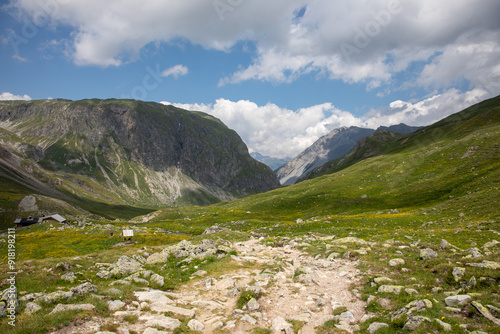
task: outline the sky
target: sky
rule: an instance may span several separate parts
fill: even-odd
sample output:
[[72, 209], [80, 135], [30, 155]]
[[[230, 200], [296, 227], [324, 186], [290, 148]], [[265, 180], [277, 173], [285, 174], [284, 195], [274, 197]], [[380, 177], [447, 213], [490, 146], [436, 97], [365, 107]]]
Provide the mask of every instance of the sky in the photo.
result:
[[403, 123], [410, 125], [427, 125], [480, 101], [500, 95], [500, 0], [351, 0], [347, 1], [315, 0], [2, 0], [0, 6], [0, 100], [63, 98], [75, 100], [89, 98], [130, 98], [170, 104], [187, 109], [204, 111], [218, 118], [237, 132], [251, 151], [278, 158], [293, 157], [333, 129], [344, 126], [375, 127]]

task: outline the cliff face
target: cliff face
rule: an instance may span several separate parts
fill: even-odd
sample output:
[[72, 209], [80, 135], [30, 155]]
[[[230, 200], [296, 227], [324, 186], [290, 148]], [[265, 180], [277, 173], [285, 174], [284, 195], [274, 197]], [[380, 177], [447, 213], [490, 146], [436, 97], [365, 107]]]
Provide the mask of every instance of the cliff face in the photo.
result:
[[[52, 178], [58, 178], [66, 191], [76, 191], [75, 186], [113, 201], [122, 203], [155, 205], [184, 203], [189, 204], [203, 204], [269, 190], [279, 186], [277, 178], [269, 168], [251, 158], [245, 145], [234, 131], [229, 129], [219, 120], [204, 113], [188, 111], [155, 103], [129, 100], [85, 100], [79, 101], [46, 100], [42, 101], [0, 101], [0, 133], [4, 148], [23, 158], [29, 159], [35, 168], [47, 173]], [[97, 183], [113, 194], [94, 189], [92, 183]]]

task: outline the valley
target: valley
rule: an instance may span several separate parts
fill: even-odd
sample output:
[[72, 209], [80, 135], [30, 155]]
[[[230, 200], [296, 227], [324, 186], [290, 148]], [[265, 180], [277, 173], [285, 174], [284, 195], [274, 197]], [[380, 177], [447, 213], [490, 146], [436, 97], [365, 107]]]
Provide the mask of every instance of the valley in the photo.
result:
[[[230, 172], [238, 181], [226, 180], [226, 188], [208, 183], [199, 171], [186, 172], [176, 166], [159, 171], [153, 156], [138, 154], [111, 135], [94, 148], [91, 136], [75, 142], [70, 151], [57, 146], [43, 151], [45, 141], [35, 138], [23, 139], [22, 128], [44, 130], [30, 125], [28, 119], [17, 122], [3, 120], [2, 135], [2, 208], [6, 221], [16, 214], [19, 201], [30, 194], [36, 197], [37, 210], [26, 215], [58, 210], [69, 217], [68, 225], [44, 222], [16, 230], [18, 312], [15, 333], [287, 333], [500, 333], [500, 227], [498, 210], [500, 175], [500, 96], [465, 109], [431, 125], [409, 133], [375, 132], [356, 143], [346, 154], [296, 184], [278, 187], [268, 168], [250, 161], [254, 168]], [[177, 184], [202, 192], [188, 196], [196, 202], [182, 202], [182, 193], [175, 206], [155, 193], [155, 185], [162, 186], [163, 195]], [[125, 243], [119, 235], [124, 228], [135, 231], [132, 243]], [[2, 234], [0, 257], [8, 253], [7, 233]], [[67, 164], [69, 157], [82, 162], [77, 170]], [[218, 122], [198, 114], [188, 116], [203, 122]], [[2, 289], [8, 288], [8, 274], [1, 274]], [[5, 317], [0, 324], [4, 331], [12, 330]], [[171, 204], [162, 207], [149, 198]], [[257, 187], [252, 190], [249, 180], [256, 180]], [[148, 299], [148, 292], [163, 302]], [[227, 162], [221, 160], [212, 165], [220, 167]], [[93, 149], [82, 153], [83, 144]], [[225, 137], [230, 130], [221, 127]], [[183, 114], [180, 110], [167, 111]]]

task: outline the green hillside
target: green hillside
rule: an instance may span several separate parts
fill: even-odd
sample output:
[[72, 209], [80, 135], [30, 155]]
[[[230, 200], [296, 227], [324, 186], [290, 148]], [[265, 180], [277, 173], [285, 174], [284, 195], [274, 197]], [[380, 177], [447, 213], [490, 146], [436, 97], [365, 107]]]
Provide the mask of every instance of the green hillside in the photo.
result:
[[240, 220], [264, 222], [293, 222], [299, 218], [305, 220], [315, 217], [326, 219], [333, 217], [344, 219], [350, 216], [395, 218], [399, 214], [387, 215], [390, 210], [397, 209], [403, 216], [416, 217], [420, 220], [439, 217], [457, 219], [461, 216], [474, 220], [498, 220], [498, 210], [500, 175], [500, 97], [496, 97], [469, 108], [411, 134], [403, 136], [376, 156], [361, 161], [343, 170], [290, 186], [227, 203], [201, 208], [193, 208], [186, 210], [165, 210], [154, 221], [159, 222], [187, 216], [206, 215], [195, 222], [210, 224], [216, 222], [221, 223]]

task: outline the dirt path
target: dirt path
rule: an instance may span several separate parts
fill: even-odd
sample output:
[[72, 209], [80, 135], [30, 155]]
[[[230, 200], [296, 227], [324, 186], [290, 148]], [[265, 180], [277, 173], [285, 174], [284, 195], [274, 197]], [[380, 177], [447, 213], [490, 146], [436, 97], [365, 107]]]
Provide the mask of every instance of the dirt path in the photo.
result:
[[[341, 322], [345, 329], [350, 331], [349, 322], [353, 324], [359, 321], [364, 314], [364, 302], [352, 295], [349, 288], [359, 274], [354, 262], [341, 259], [330, 260], [313, 258], [302, 252], [289, 246], [281, 247], [267, 247], [258, 243], [258, 239], [249, 241], [235, 244], [233, 248], [237, 250], [239, 257], [233, 257], [233, 261], [254, 261], [260, 264], [262, 269], [251, 272], [240, 270], [218, 277], [206, 277], [180, 289], [177, 293], [171, 295], [179, 303], [196, 307], [196, 319], [205, 325], [204, 333], [212, 333], [214, 325], [220, 320], [231, 333], [246, 333], [254, 327], [272, 328], [274, 320], [278, 317], [288, 320], [298, 320], [306, 323], [301, 331], [302, 334], [313, 333], [316, 325], [324, 323], [334, 308], [344, 306], [355, 318]], [[258, 301], [260, 307], [256, 310], [234, 311], [238, 295], [233, 296], [237, 290], [243, 291], [249, 287], [259, 287], [254, 289], [263, 291]], [[263, 269], [279, 265], [282, 270], [276, 274], [271, 271], [267, 272]], [[251, 319], [244, 316], [247, 314], [258, 322], [253, 324]], [[295, 278], [296, 271], [304, 273]], [[229, 318], [235, 320], [235, 323], [229, 322]]]
[[[232, 245], [239, 255], [233, 256], [231, 264], [241, 264], [241, 269], [229, 270], [230, 273], [222, 275], [210, 275], [205, 272], [194, 273], [192, 281], [172, 293], [147, 288], [139, 289], [134, 293], [137, 300], [128, 305], [123, 304], [114, 312], [111, 318], [97, 318], [68, 326], [55, 332], [56, 334], [93, 333], [108, 334], [109, 323], [116, 325], [113, 332], [123, 334], [128, 334], [132, 332], [143, 334], [167, 334], [180, 325], [179, 316], [195, 319], [190, 326], [203, 333], [213, 333], [216, 328], [224, 329], [228, 333], [250, 333], [256, 327], [271, 329], [272, 333], [305, 334], [315, 333], [315, 327], [331, 319], [335, 308], [340, 316], [338, 327], [352, 333], [364, 314], [365, 303], [351, 294], [351, 285], [356, 282], [360, 274], [356, 267], [356, 262], [342, 259], [315, 259], [303, 252], [289, 245], [282, 247], [271, 247], [260, 244], [258, 240], [253, 239]], [[241, 292], [250, 289], [261, 297], [253, 300], [241, 309], [236, 309], [236, 302]], [[291, 319], [303, 323], [302, 329], [297, 333], [292, 330]], [[134, 317], [137, 321], [129, 322], [127, 318]], [[251, 271], [247, 269], [252, 262]]]

